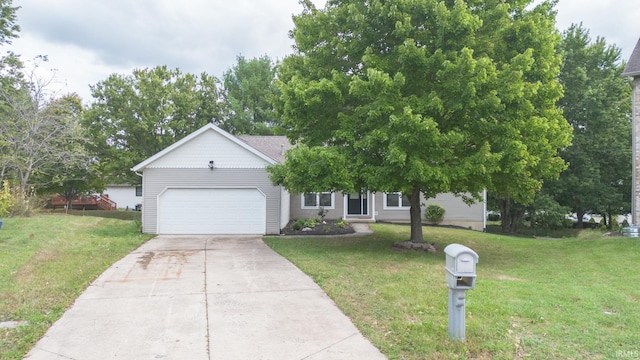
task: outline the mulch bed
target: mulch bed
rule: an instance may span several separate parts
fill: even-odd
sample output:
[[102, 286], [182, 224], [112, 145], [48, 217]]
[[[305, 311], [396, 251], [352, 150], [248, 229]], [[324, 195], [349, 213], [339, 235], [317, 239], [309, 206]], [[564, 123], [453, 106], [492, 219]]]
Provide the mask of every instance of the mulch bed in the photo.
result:
[[292, 235], [296, 236], [305, 235], [342, 235], [355, 233], [355, 231], [349, 223], [345, 223], [342, 227], [337, 226], [337, 220], [325, 220], [324, 223], [318, 224], [313, 228], [309, 230], [305, 231], [301, 230], [293, 230], [291, 227], [293, 221], [289, 222], [286, 227], [282, 231], [282, 235]]

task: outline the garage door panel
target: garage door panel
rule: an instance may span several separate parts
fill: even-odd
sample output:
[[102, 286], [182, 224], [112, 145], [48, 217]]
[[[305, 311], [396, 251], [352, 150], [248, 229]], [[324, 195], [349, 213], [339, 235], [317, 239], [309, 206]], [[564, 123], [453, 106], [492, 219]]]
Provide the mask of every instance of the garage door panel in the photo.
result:
[[266, 229], [266, 200], [263, 193], [256, 189], [168, 189], [159, 197], [158, 233], [163, 234], [264, 234]]

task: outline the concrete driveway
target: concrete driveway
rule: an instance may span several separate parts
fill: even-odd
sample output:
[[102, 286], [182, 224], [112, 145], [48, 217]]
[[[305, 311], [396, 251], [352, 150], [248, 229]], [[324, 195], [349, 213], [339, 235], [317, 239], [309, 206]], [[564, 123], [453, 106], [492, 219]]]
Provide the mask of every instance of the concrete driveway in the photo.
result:
[[386, 359], [357, 329], [313, 281], [288, 261], [273, 251], [256, 236], [160, 236], [151, 240], [109, 268], [79, 297], [71, 308], [49, 330], [26, 357], [31, 359], [225, 359], [313, 359]]

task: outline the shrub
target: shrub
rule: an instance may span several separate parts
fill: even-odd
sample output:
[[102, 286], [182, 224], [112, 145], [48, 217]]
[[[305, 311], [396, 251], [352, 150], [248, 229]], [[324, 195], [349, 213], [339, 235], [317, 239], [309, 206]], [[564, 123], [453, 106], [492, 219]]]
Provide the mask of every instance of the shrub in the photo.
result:
[[554, 198], [547, 194], [537, 194], [533, 203], [529, 208], [529, 212], [531, 216], [531, 227], [534, 228], [548, 230], [558, 230], [563, 228], [572, 226], [572, 224], [565, 221], [566, 219], [566, 214], [571, 210], [559, 204]]
[[490, 221], [500, 221], [501, 217], [502, 216], [498, 213], [489, 213], [487, 217], [487, 220]]
[[625, 227], [629, 227], [629, 224], [627, 220], [625, 219], [624, 219], [621, 226], [624, 228]]
[[304, 227], [314, 228], [316, 225], [322, 222], [322, 219], [320, 218], [311, 218], [304, 220]]
[[297, 219], [291, 226], [294, 231], [297, 231], [302, 229], [305, 225], [305, 220], [303, 219]]
[[13, 196], [14, 200], [11, 209], [11, 216], [19, 216], [28, 217], [32, 215], [43, 208], [46, 202], [41, 198], [37, 196], [34, 192], [26, 193], [22, 193], [16, 189]]
[[43, 207], [43, 201], [37, 196], [34, 191], [22, 192], [19, 188], [10, 186], [8, 181], [2, 181], [2, 186], [0, 189], [0, 216], [29, 216]]
[[562, 227], [566, 228], [570, 228], [574, 227], [576, 223], [573, 220], [565, 218], [563, 219], [562, 220]]
[[342, 220], [340, 220], [336, 222], [336, 226], [341, 229], [343, 229], [347, 226], [347, 222], [341, 219]]
[[431, 204], [426, 207], [425, 212], [424, 214], [426, 219], [432, 224], [438, 224], [442, 222], [444, 220], [445, 210], [443, 207], [437, 204]]
[[324, 221], [324, 219], [328, 212], [328, 210], [325, 210], [324, 207], [320, 207], [318, 212], [318, 216], [323, 220], [320, 221]]
[[9, 187], [8, 181], [2, 181], [2, 187], [0, 190], [0, 216], [5, 216], [9, 214], [11, 210], [14, 200], [14, 198]]

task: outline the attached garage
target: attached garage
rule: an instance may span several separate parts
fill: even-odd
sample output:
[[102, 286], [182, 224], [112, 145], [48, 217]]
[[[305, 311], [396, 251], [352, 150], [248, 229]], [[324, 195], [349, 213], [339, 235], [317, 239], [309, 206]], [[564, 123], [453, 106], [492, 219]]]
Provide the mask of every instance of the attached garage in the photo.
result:
[[266, 228], [266, 197], [259, 189], [242, 188], [170, 188], [159, 195], [158, 208], [158, 234], [265, 234]]
[[146, 233], [186, 235], [241, 234], [278, 234], [288, 221], [289, 196], [282, 187], [273, 185], [266, 168], [271, 165], [284, 161], [284, 153], [290, 146], [285, 136], [259, 136], [235, 137], [212, 124], [208, 124], [132, 168], [142, 179], [142, 231]]

